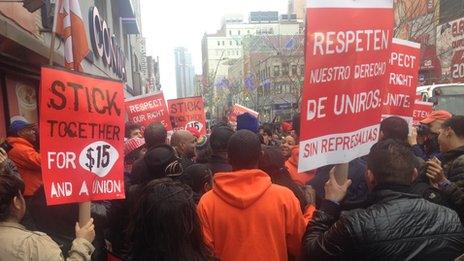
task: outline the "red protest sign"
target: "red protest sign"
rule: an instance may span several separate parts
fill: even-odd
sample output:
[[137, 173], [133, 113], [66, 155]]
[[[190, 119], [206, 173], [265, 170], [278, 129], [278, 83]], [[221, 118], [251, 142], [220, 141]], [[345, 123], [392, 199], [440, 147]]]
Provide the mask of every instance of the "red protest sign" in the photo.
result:
[[[299, 164], [299, 173], [330, 164], [344, 163], [368, 153], [371, 146], [378, 140], [379, 132], [379, 120], [381, 116], [381, 100], [386, 78], [388, 59], [393, 32], [392, 28], [393, 12], [391, 0], [364, 0], [360, 1], [344, 0], [309, 0], [307, 11], [305, 63], [306, 67], [301, 108], [301, 128]], [[343, 17], [343, 19], [332, 19], [335, 17]]]
[[136, 123], [141, 124], [144, 128], [150, 124], [156, 122], [161, 122], [168, 131], [172, 129], [166, 104], [162, 91], [150, 94], [144, 95], [131, 98], [125, 100], [125, 106], [129, 121]]
[[414, 125], [418, 125], [420, 122], [420, 121], [424, 119], [432, 112], [433, 108], [433, 103], [429, 102], [417, 101], [416, 99], [413, 112], [413, 123]]
[[123, 160], [124, 156], [124, 90], [121, 82], [50, 68], [42, 68], [40, 97], [41, 101], [40, 110], [40, 139], [42, 172], [47, 204], [52, 205], [96, 200], [117, 199], [124, 198]]
[[204, 107], [204, 102], [202, 96], [199, 97], [193, 97], [168, 100], [168, 106], [170, 114], [171, 123], [174, 130], [180, 130], [185, 129], [189, 127], [194, 127], [199, 131], [201, 135], [206, 135], [206, 117]]
[[420, 64], [420, 44], [404, 40], [393, 38], [391, 48], [389, 63], [387, 67], [388, 75], [388, 83], [383, 97], [382, 118], [386, 118], [392, 116], [398, 116], [404, 118], [412, 127], [413, 119], [414, 102], [416, 98], [416, 89], [418, 82], [418, 75]]
[[236, 123], [237, 119], [237, 116], [247, 112], [254, 116], [254, 117], [258, 118], [259, 114], [259, 113], [251, 109], [241, 105], [237, 104], [235, 104], [229, 114], [229, 121], [232, 122]]

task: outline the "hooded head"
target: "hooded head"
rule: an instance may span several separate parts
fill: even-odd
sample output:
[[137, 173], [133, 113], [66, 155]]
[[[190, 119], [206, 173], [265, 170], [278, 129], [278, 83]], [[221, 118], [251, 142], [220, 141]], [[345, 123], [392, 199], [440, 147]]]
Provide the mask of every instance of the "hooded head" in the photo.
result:
[[228, 154], [229, 162], [234, 170], [253, 169], [257, 169], [258, 165], [259, 156], [261, 152], [261, 144], [258, 135], [248, 130], [239, 130], [230, 138], [228, 148]]
[[237, 130], [241, 130], [243, 129], [248, 130], [254, 133], [258, 133], [259, 125], [258, 119], [249, 113], [247, 112], [237, 116]]

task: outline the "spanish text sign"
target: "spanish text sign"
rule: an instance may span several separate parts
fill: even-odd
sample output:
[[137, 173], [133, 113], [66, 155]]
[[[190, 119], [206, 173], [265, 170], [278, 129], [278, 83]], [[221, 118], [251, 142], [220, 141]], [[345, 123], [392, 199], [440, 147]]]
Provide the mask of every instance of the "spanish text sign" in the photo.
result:
[[201, 135], [206, 135], [206, 118], [203, 99], [202, 97], [190, 97], [186, 98], [182, 98], [178, 99], [168, 100], [168, 105], [170, 113], [171, 123], [174, 131], [177, 130], [182, 130], [187, 128], [192, 127], [197, 129]]
[[124, 198], [123, 160], [124, 144], [124, 90], [121, 82], [74, 73], [68, 71], [50, 68], [42, 68], [40, 97], [41, 101], [40, 114], [40, 139], [42, 170], [42, 176], [48, 205], [63, 204], [96, 200], [117, 199]]
[[393, 38], [388, 67], [388, 84], [382, 100], [383, 104], [382, 119], [391, 116], [396, 116], [404, 118], [412, 128], [413, 120], [414, 101], [416, 97], [416, 89], [418, 82], [418, 75], [420, 63], [420, 44], [404, 40]]
[[163, 124], [168, 131], [172, 129], [170, 120], [169, 115], [164, 97], [163, 92], [157, 92], [141, 96], [134, 97], [132, 98], [126, 99], [125, 104], [128, 117], [130, 121], [140, 124], [144, 128], [150, 124], [155, 122], [159, 122]]
[[306, 66], [301, 108], [301, 126], [299, 172], [315, 169], [321, 166], [347, 162], [357, 157], [367, 154], [371, 146], [378, 140], [379, 129], [379, 122], [381, 115], [382, 95], [385, 83], [392, 36], [393, 6], [392, 0], [309, 0], [307, 9], [305, 58]]

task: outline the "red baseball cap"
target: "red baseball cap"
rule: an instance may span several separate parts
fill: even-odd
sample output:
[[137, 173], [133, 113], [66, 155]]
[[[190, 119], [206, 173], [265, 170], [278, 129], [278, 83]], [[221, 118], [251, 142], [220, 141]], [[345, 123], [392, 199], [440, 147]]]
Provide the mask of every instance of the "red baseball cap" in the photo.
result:
[[452, 116], [452, 114], [445, 110], [436, 110], [438, 111], [433, 111], [424, 119], [420, 121], [420, 123], [425, 124], [429, 124], [435, 121], [436, 120], [447, 120], [451, 118]]

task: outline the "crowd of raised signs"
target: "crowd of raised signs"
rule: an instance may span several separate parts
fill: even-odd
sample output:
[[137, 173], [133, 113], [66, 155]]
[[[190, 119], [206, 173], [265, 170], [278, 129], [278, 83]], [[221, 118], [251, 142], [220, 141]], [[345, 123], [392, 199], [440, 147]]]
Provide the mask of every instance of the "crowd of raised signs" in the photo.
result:
[[125, 199], [91, 202], [92, 219], [84, 227], [77, 224], [78, 204], [47, 206], [41, 176], [40, 152], [37, 126], [21, 118], [11, 123], [7, 137], [0, 150], [0, 260], [273, 260], [453, 260], [464, 254], [464, 228], [461, 221], [464, 211], [464, 116], [455, 116], [445, 111], [434, 111], [410, 132], [407, 121], [397, 117], [388, 117], [381, 122], [379, 140], [371, 149], [369, 154], [348, 162], [348, 180], [337, 181], [334, 165], [303, 173], [298, 172], [299, 116], [292, 121], [275, 124], [261, 124], [249, 112], [238, 116], [236, 128], [222, 122], [214, 126], [203, 136], [194, 128], [174, 132], [170, 136], [161, 123], [153, 123], [145, 128], [130, 122], [126, 123], [125, 132], [124, 171]]

